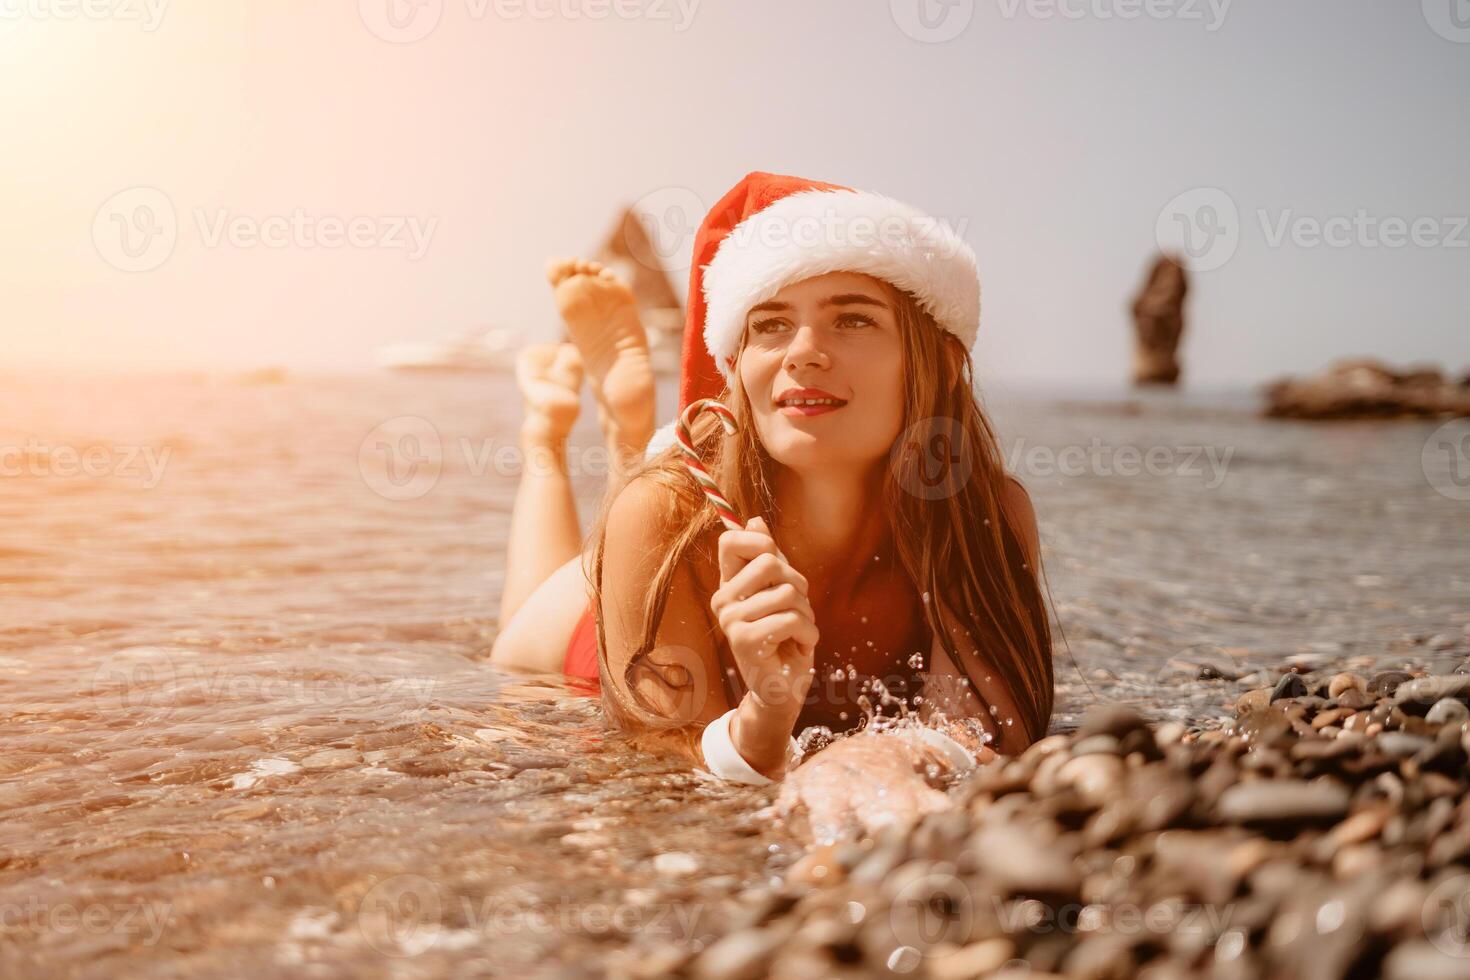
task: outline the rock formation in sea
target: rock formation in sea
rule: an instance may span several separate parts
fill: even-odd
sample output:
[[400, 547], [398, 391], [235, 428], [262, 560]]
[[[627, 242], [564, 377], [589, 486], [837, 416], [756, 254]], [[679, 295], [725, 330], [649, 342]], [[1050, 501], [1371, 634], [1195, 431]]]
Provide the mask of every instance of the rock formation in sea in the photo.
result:
[[1177, 260], [1167, 255], [1160, 255], [1155, 262], [1143, 287], [1133, 303], [1132, 312], [1135, 324], [1134, 383], [1138, 385], [1156, 384], [1172, 386], [1181, 374], [1177, 353], [1184, 326], [1183, 304], [1188, 290], [1187, 273]]
[[1470, 417], [1470, 374], [1458, 380], [1447, 378], [1438, 368], [1421, 366], [1397, 370], [1371, 358], [1339, 361], [1323, 374], [1302, 378], [1286, 378], [1273, 383], [1266, 388], [1267, 403], [1265, 414], [1270, 417], [1321, 419], [1420, 417]]

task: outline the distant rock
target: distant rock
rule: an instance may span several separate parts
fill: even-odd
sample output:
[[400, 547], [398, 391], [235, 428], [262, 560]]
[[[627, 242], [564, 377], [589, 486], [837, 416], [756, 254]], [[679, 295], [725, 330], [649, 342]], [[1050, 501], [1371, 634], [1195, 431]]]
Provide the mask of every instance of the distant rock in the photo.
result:
[[1183, 305], [1188, 289], [1187, 277], [1184, 269], [1174, 258], [1163, 254], [1156, 260], [1142, 289], [1136, 298], [1132, 308], [1136, 337], [1133, 373], [1134, 383], [1138, 385], [1174, 385], [1181, 374], [1177, 351], [1184, 327]]
[[1457, 380], [1448, 379], [1435, 367], [1417, 367], [1398, 371], [1370, 358], [1337, 362], [1325, 373], [1311, 377], [1283, 379], [1267, 386], [1267, 417], [1327, 419], [1470, 416], [1470, 377]]

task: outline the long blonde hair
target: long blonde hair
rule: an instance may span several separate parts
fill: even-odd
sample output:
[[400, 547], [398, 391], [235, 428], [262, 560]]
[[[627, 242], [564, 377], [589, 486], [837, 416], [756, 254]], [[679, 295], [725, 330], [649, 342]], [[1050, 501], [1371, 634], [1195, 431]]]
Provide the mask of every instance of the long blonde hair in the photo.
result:
[[[1028, 567], [1022, 534], [1001, 504], [1007, 477], [997, 439], [975, 396], [972, 360], [958, 339], [940, 327], [910, 294], [892, 286], [902, 343], [905, 398], [901, 434], [891, 452], [883, 487], [883, 512], [889, 516], [899, 559], [915, 589], [941, 598], [987, 661], [960, 652], [940, 618], [938, 601], [923, 604], [926, 623], [978, 694], [981, 674], [997, 673], [1019, 707], [1018, 731], [1004, 741], [1024, 735], [1023, 745], [1044, 736], [1054, 704], [1050, 621], [1041, 589], [1041, 569]], [[658, 529], [661, 558], [644, 600], [639, 644], [621, 679], [632, 697], [631, 704], [610, 681], [602, 612], [602, 568], [610, 494], [596, 525], [591, 580], [597, 617], [598, 658], [605, 710], [610, 721], [623, 728], [668, 725], [640, 691], [638, 682], [649, 676], [673, 692], [693, 685], [694, 679], [684, 667], [656, 659], [656, 636], [676, 568], [702, 540], [710, 549], [723, 527], [672, 446], [630, 471], [627, 480], [652, 479], [667, 489], [670, 504]], [[773, 529], [778, 527], [769, 476], [775, 464], [758, 439], [745, 386], [737, 383], [720, 394], [738, 424], [736, 434], [727, 437], [717, 419], [705, 412], [693, 425], [694, 444], [711, 475], [742, 517], [761, 515]], [[931, 479], [928, 467], [936, 436], [960, 455], [941, 461], [941, 480]], [[728, 670], [721, 675], [733, 705], [743, 693]]]

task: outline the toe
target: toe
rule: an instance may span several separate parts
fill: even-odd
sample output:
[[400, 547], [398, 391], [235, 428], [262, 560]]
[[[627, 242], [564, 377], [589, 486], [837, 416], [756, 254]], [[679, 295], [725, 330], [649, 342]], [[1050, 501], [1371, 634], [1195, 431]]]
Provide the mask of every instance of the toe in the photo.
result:
[[557, 285], [569, 275], [574, 262], [562, 257], [553, 257], [547, 261], [545, 268], [546, 277], [553, 286]]

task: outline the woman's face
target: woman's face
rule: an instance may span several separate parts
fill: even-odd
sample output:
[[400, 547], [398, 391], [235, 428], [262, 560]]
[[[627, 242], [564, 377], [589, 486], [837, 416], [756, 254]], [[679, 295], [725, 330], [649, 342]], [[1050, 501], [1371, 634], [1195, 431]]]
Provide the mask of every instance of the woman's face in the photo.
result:
[[[755, 306], [747, 313], [745, 343], [736, 368], [749, 400], [757, 432], [767, 452], [778, 462], [791, 467], [864, 467], [885, 457], [900, 432], [903, 410], [902, 346], [897, 317], [895, 291], [883, 281], [861, 273], [832, 272], [788, 285], [769, 301]], [[814, 399], [824, 404], [801, 404]]]

